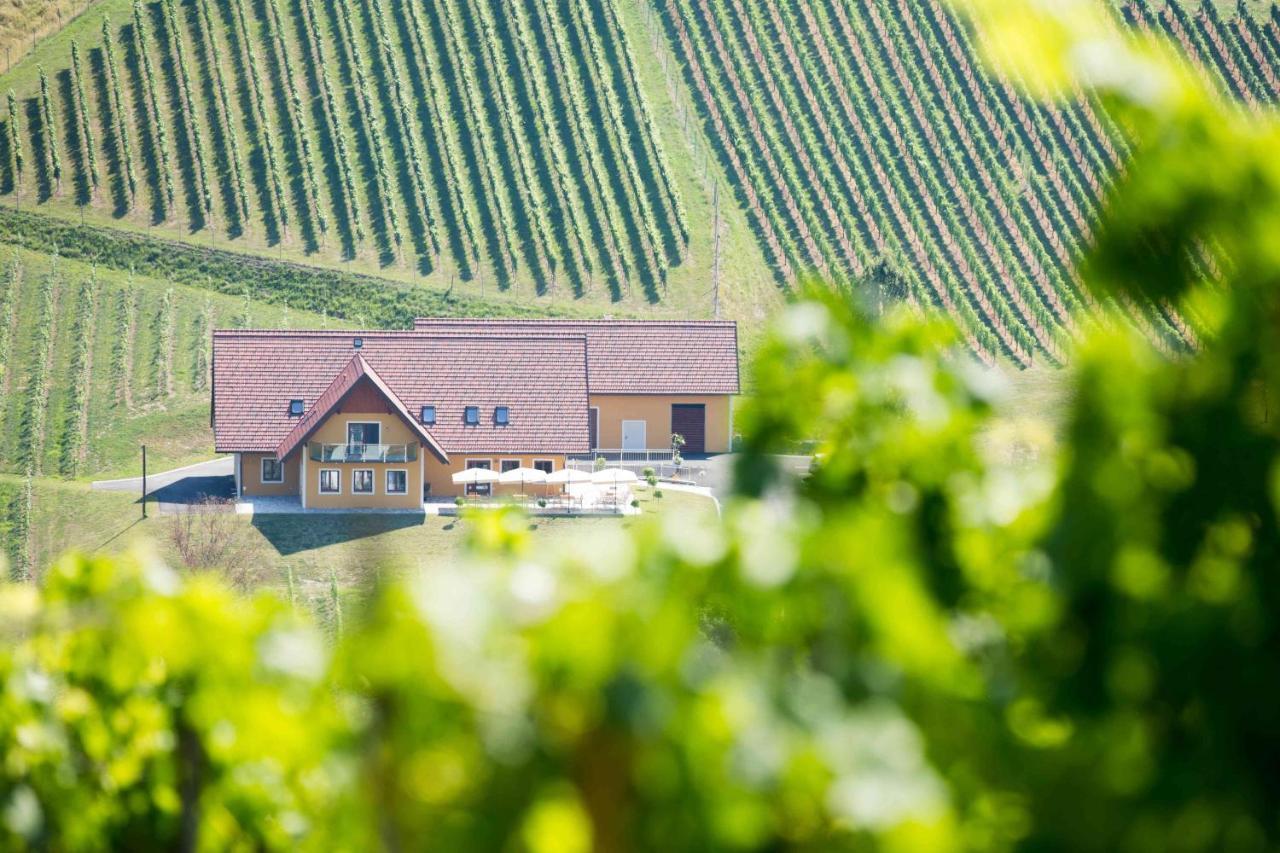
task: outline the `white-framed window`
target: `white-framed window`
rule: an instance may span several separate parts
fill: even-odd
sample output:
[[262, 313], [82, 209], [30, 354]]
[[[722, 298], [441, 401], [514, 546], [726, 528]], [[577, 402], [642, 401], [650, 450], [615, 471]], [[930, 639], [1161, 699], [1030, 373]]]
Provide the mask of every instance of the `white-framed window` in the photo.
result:
[[517, 459], [501, 459], [500, 464], [499, 473], [504, 473], [519, 468], [521, 464], [521, 460]]
[[337, 494], [341, 492], [341, 471], [338, 469], [320, 469], [319, 474], [319, 492], [322, 494]]
[[535, 459], [532, 464], [533, 468], [548, 474], [553, 473], [555, 468], [554, 460], [550, 459]]
[[377, 445], [381, 443], [381, 426], [380, 422], [350, 421], [347, 424], [347, 444], [352, 445]]
[[390, 469], [385, 472], [385, 493], [391, 495], [396, 495], [407, 494], [407, 470], [403, 469]]
[[[492, 485], [488, 483], [481, 483], [477, 484], [467, 484], [465, 488], [466, 494], [487, 496], [492, 494]], [[492, 459], [467, 459], [465, 462], [465, 469], [481, 468], [488, 470], [492, 469]]]
[[265, 484], [272, 483], [284, 483], [284, 470], [282, 462], [279, 459], [272, 457], [261, 459], [261, 482]]
[[355, 469], [352, 473], [352, 494], [373, 494], [375, 489], [374, 482], [374, 474], [373, 469]]

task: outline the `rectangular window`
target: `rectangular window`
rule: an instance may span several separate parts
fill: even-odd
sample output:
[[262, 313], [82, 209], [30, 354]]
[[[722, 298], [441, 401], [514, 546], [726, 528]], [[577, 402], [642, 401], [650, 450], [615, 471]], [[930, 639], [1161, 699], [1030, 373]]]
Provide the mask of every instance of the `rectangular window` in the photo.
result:
[[520, 467], [520, 460], [512, 459], [504, 459], [500, 461], [500, 473], [505, 473], [509, 471], [514, 470]]
[[479, 407], [475, 406], [466, 406], [464, 412], [464, 421], [466, 425], [474, 426], [479, 424]]
[[301, 399], [294, 399], [290, 400], [289, 413], [291, 417], [296, 417], [301, 416], [304, 412], [304, 401]]
[[504, 426], [509, 424], [509, 407], [505, 406], [497, 406], [494, 411], [494, 421], [496, 425]]
[[341, 492], [341, 472], [337, 469], [321, 469], [319, 473], [320, 477], [319, 484], [319, 490], [321, 494], [336, 494]]
[[424, 425], [434, 425], [436, 422], [436, 407], [432, 405], [421, 406], [420, 419]]
[[554, 472], [554, 460], [534, 460], [533, 465], [534, 469], [550, 474]]
[[404, 470], [386, 470], [386, 493], [390, 495], [396, 495], [407, 494], [407, 472]]
[[353, 494], [373, 494], [374, 490], [374, 478], [372, 469], [357, 469], [352, 472], [353, 476], [352, 489]]
[[352, 445], [380, 445], [380, 424], [376, 422], [348, 422], [347, 427], [347, 444]]
[[283, 465], [278, 459], [272, 458], [263, 458], [261, 461], [261, 483], [282, 483], [284, 478]]

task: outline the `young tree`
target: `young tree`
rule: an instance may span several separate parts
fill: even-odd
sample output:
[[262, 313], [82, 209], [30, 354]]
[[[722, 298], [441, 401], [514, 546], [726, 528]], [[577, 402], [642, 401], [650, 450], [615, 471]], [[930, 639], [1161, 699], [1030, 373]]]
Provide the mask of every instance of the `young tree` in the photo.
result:
[[99, 185], [99, 173], [97, 159], [97, 146], [88, 107], [88, 102], [85, 92], [81, 56], [77, 41], [71, 40], [71, 74], [76, 120], [91, 191], [96, 193]]
[[9, 167], [12, 178], [16, 204], [20, 198], [23, 173], [25, 162], [21, 130], [14, 91], [10, 89], [7, 95], [8, 124], [10, 152], [10, 160]]
[[60, 191], [62, 171], [61, 166], [61, 158], [57, 127], [51, 102], [51, 96], [48, 78], [42, 66], [38, 66], [40, 92], [39, 105], [42, 131], [48, 167], [55, 186], [55, 191]]

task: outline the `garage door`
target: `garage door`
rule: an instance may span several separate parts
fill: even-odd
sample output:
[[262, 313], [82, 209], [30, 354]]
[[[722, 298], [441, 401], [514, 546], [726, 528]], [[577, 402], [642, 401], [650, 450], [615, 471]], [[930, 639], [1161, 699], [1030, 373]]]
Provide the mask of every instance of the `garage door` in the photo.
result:
[[671, 417], [672, 433], [681, 435], [685, 440], [684, 453], [706, 453], [705, 428], [705, 404], [673, 404]]

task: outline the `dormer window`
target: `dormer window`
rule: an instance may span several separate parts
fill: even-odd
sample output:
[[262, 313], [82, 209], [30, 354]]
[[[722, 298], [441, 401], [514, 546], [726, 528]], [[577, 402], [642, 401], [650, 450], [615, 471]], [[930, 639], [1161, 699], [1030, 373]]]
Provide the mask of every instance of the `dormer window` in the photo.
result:
[[289, 405], [289, 413], [290, 417], [299, 417], [303, 415], [305, 407], [303, 399], [291, 399]]
[[469, 426], [475, 426], [479, 424], [479, 407], [475, 406], [466, 406], [464, 412], [464, 423]]
[[499, 426], [505, 426], [509, 424], [509, 406], [497, 406], [494, 410], [494, 423]]
[[425, 405], [421, 407], [420, 418], [421, 423], [425, 425], [434, 425], [436, 422], [436, 407], [433, 405]]

